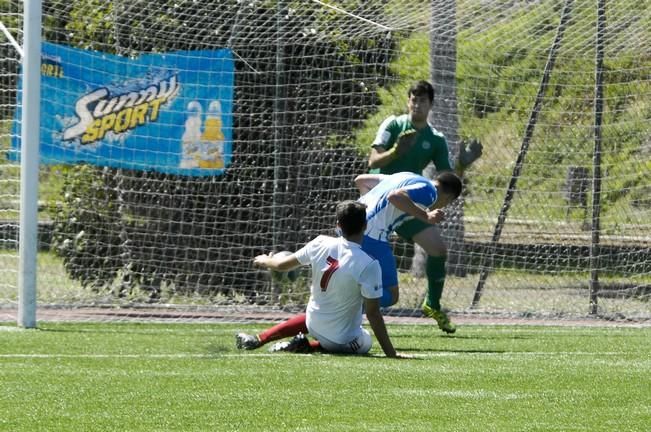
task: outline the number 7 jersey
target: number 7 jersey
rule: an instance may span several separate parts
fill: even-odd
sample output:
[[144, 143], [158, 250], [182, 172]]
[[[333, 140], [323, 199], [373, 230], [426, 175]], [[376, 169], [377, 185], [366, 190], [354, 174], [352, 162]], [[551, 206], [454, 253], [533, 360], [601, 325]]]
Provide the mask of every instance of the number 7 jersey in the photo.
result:
[[362, 312], [363, 298], [378, 298], [382, 297], [381, 274], [379, 263], [364, 252], [359, 244], [349, 241], [342, 237], [332, 237], [320, 235], [293, 254], [302, 265], [311, 265], [312, 273], [311, 294], [307, 309], [307, 326], [333, 342], [340, 343], [347, 343], [356, 335], [362, 322]]

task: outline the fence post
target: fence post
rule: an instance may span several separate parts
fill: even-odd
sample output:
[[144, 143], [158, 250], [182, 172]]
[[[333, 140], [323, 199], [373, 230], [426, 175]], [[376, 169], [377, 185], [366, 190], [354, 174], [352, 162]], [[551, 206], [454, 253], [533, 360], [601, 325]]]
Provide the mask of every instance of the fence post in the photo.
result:
[[597, 32], [596, 39], [595, 74], [594, 125], [594, 140], [592, 194], [592, 235], [590, 249], [590, 314], [596, 314], [598, 310], [597, 299], [599, 288], [600, 223], [600, 203], [601, 181], [601, 155], [603, 107], [603, 68], [605, 23], [606, 17], [605, 12], [606, 0], [598, 0]]

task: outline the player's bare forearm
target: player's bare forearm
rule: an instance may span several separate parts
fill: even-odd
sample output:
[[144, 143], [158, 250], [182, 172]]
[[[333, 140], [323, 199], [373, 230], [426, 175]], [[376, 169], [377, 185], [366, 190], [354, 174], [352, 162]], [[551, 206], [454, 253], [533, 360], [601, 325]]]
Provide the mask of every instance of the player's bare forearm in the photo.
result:
[[388, 357], [395, 358], [399, 356], [393, 346], [388, 334], [384, 320], [380, 311], [379, 302], [377, 299], [371, 300], [365, 300], [365, 306], [366, 316], [377, 340], [386, 356]]
[[272, 254], [262, 254], [254, 257], [254, 265], [272, 270], [279, 271], [287, 271], [291, 270], [300, 266], [300, 262], [296, 259], [294, 255], [284, 256], [275, 256]]
[[383, 168], [393, 161], [396, 157], [395, 148], [387, 150], [381, 147], [374, 147], [371, 151], [368, 162], [369, 169]]
[[413, 217], [425, 222], [429, 221], [428, 220], [427, 212], [415, 204], [404, 190], [397, 190], [390, 193], [388, 197], [389, 202], [397, 208], [402, 211]]
[[389, 202], [397, 208], [415, 218], [432, 225], [436, 224], [443, 220], [446, 214], [440, 209], [436, 209], [428, 211], [424, 210], [414, 203], [405, 191], [398, 190], [390, 193], [388, 197]]

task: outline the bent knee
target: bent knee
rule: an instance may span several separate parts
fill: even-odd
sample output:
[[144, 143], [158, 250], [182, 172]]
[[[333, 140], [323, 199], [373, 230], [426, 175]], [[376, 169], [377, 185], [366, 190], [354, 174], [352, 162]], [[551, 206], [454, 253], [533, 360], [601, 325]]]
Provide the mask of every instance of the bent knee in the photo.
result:
[[437, 227], [433, 226], [417, 234], [413, 237], [413, 241], [423, 249], [428, 256], [443, 256], [447, 255], [447, 246]]

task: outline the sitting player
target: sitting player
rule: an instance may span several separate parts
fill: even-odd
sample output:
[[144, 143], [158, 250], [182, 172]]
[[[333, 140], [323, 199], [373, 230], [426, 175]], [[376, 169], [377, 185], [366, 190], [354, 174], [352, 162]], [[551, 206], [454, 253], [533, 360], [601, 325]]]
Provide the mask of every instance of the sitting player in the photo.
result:
[[[343, 201], [336, 206], [337, 227], [342, 231], [343, 237], [318, 236], [290, 256], [262, 255], [255, 257], [254, 264], [275, 271], [288, 271], [302, 265], [311, 265], [312, 273], [311, 293], [306, 312], [287, 323], [279, 324], [286, 330], [290, 330], [295, 336], [291, 341], [275, 345], [271, 351], [311, 352], [317, 348], [330, 353], [367, 354], [372, 346], [371, 334], [361, 326], [363, 309], [378, 342], [387, 357], [399, 357], [391, 342], [381, 313], [379, 300], [382, 296], [380, 264], [362, 250], [361, 244], [366, 226], [366, 206], [356, 201]], [[263, 341], [257, 336], [241, 333], [236, 336], [237, 348], [252, 349], [262, 345]], [[306, 331], [317, 340], [310, 342], [305, 336]]]

